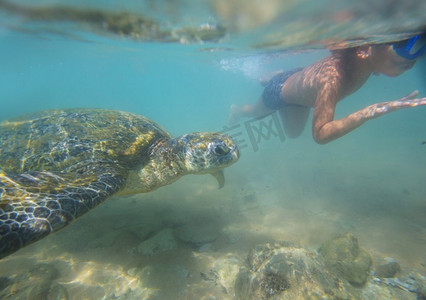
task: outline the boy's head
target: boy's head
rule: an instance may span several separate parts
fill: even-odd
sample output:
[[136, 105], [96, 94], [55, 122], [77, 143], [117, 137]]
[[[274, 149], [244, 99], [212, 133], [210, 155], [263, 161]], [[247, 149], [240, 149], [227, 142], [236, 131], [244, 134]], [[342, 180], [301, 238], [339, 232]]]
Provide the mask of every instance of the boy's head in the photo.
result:
[[[367, 59], [373, 68], [375, 73], [381, 73], [388, 76], [394, 77], [400, 75], [414, 66], [416, 59], [426, 53], [426, 35], [418, 35], [409, 39], [390, 44], [380, 44], [368, 46], [367, 47], [363, 46], [359, 48], [359, 52], [362, 58]], [[364, 54], [368, 52], [368, 55]]]

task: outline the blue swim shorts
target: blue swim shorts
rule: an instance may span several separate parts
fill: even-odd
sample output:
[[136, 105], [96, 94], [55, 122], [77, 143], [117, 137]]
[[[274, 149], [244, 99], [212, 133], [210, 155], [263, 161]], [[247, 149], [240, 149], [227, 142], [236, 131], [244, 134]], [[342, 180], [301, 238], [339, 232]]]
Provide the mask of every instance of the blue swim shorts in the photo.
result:
[[284, 107], [286, 103], [281, 97], [281, 93], [282, 87], [286, 80], [295, 73], [302, 70], [304, 68], [297, 68], [286, 72], [277, 74], [269, 81], [264, 90], [262, 96], [262, 100], [265, 106], [273, 110], [278, 110]]

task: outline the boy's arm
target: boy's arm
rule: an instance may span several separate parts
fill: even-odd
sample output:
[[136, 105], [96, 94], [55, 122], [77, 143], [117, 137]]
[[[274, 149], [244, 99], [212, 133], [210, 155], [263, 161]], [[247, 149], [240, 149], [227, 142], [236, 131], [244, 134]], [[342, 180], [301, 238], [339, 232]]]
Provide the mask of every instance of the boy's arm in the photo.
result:
[[336, 139], [348, 133], [361, 125], [367, 121], [399, 109], [424, 105], [426, 105], [426, 98], [412, 99], [418, 95], [418, 91], [414, 91], [408, 95], [397, 100], [388, 102], [384, 102], [371, 105], [351, 114], [344, 118], [337, 120], [333, 120], [335, 108], [337, 101], [337, 92], [326, 88], [324, 88], [318, 95], [314, 111], [313, 122], [313, 136], [316, 142], [320, 144], [324, 144]]

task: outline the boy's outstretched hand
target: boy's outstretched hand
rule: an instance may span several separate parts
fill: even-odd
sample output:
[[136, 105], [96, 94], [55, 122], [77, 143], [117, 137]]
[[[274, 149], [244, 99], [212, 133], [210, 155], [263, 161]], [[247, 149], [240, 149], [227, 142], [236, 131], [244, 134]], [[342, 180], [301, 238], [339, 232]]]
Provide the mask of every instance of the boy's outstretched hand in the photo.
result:
[[426, 97], [420, 98], [414, 98], [418, 96], [418, 91], [416, 90], [409, 94], [399, 99], [392, 101], [388, 102], [384, 102], [371, 105], [365, 108], [366, 118], [371, 119], [379, 117], [390, 112], [405, 108], [426, 105]]

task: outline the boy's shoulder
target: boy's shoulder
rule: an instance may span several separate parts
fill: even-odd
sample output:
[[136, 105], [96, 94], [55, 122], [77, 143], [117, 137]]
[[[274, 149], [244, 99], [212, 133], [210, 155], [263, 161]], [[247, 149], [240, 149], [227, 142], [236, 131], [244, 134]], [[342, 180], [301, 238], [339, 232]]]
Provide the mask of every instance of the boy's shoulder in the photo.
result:
[[341, 58], [331, 55], [323, 59], [322, 59], [307, 67], [303, 71], [303, 77], [310, 81], [323, 82], [325, 81], [330, 82], [333, 80], [339, 80], [341, 77], [343, 69], [343, 65], [344, 63]]

